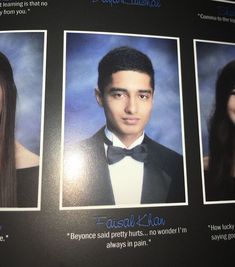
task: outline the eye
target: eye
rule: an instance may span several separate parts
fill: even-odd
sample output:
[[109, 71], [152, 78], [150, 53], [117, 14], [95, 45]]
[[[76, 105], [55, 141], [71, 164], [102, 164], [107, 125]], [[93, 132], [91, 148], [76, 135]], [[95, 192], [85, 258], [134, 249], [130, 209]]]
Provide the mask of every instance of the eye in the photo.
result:
[[113, 94], [113, 96], [119, 98], [123, 96], [123, 93], [117, 93]]
[[117, 92], [112, 92], [111, 95], [113, 97], [116, 99], [120, 99], [124, 97], [125, 97], [126, 93], [125, 95], [125, 92], [115, 91]]
[[150, 98], [150, 94], [148, 93], [143, 93], [139, 95], [139, 98], [143, 100], [148, 100]]

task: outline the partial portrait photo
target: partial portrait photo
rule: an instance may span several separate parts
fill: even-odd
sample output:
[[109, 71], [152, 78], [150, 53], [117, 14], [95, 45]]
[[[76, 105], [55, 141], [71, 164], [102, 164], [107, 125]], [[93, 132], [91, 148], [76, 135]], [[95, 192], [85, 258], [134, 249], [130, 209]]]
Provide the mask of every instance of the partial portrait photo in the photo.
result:
[[184, 140], [184, 130], [182, 108], [179, 39], [167, 37], [88, 32], [76, 32], [66, 31], [64, 35], [64, 80], [63, 99], [62, 154], [60, 209], [111, 208], [178, 205], [187, 205], [187, 191]]
[[194, 43], [195, 54], [198, 103], [199, 123], [201, 151], [202, 179], [204, 204], [225, 203], [235, 202], [235, 44], [211, 41], [199, 40], [195, 40]]
[[0, 210], [40, 210], [41, 188], [42, 146], [42, 132], [44, 101], [45, 52], [46, 32], [40, 31], [5, 31], [0, 33], [0, 131], [1, 135], [0, 148]]

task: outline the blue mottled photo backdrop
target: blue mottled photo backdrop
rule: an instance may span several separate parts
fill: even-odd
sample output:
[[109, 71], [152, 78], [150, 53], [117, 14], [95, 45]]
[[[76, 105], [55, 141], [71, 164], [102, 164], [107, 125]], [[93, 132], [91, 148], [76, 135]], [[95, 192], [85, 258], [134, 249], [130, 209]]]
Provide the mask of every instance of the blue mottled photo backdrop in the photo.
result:
[[177, 38], [173, 38], [148, 36], [125, 35], [100, 33], [78, 32], [65, 32], [65, 60], [64, 64], [65, 68], [65, 97], [64, 134], [64, 140], [65, 150], [78, 142], [91, 136], [105, 124], [105, 118], [103, 113], [103, 109], [98, 106], [95, 97], [94, 90], [97, 86], [98, 70], [98, 63], [105, 54], [112, 49], [121, 46], [129, 46], [137, 49], [148, 55], [152, 61], [155, 71], [155, 87], [154, 106], [152, 115], [145, 132], [153, 139], [179, 153], [182, 154], [182, 131], [181, 118], [180, 75], [179, 46]]
[[16, 140], [18, 141], [31, 151], [39, 155], [40, 153], [41, 118], [43, 89], [44, 45], [44, 40], [45, 36], [44, 32], [35, 32], [19, 31], [14, 32], [8, 31], [10, 32], [0, 32], [0, 51], [6, 55], [11, 64], [17, 89], [17, 100], [16, 123]]

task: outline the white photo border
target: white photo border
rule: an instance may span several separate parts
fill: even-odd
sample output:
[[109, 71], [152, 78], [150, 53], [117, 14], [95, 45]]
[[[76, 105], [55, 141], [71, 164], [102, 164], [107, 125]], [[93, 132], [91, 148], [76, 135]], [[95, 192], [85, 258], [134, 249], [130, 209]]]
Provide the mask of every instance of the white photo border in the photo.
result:
[[225, 42], [219, 41], [205, 40], [199, 39], [195, 39], [193, 40], [194, 54], [195, 73], [196, 87], [197, 103], [198, 123], [199, 135], [200, 153], [201, 173], [202, 181], [203, 199], [203, 203], [204, 205], [211, 204], [224, 204], [235, 203], [235, 199], [233, 200], [210, 201], [207, 201], [206, 198], [205, 177], [204, 173], [203, 154], [202, 133], [201, 113], [200, 104], [199, 82], [198, 77], [198, 73], [197, 54], [197, 50], [196, 46], [197, 42], [206, 43], [210, 43], [226, 45], [233, 45], [235, 48], [235, 43]]
[[234, 1], [222, 0], [212, 0], [210, 1], [219, 2], [232, 4], [235, 4], [235, 2]]
[[[84, 31], [75, 31], [65, 30], [64, 33], [63, 59], [63, 85], [62, 104], [62, 108], [61, 145], [61, 162], [60, 187], [60, 191], [59, 210], [89, 210], [96, 209], [94, 210], [103, 209], [117, 209], [130, 208], [159, 207], [182, 206], [188, 206], [188, 196], [187, 173], [186, 161], [185, 138], [184, 122], [183, 107], [182, 84], [181, 67], [180, 44], [180, 37], [172, 37], [153, 35], [136, 34], [122, 33], [106, 32]], [[179, 88], [180, 107], [181, 123], [181, 136], [182, 144], [183, 162], [184, 184], [185, 198], [185, 202], [169, 203], [150, 204], [126, 205], [109, 205], [85, 206], [67, 207], [63, 207], [63, 181], [64, 159], [64, 141], [65, 119], [65, 102], [66, 78], [66, 55], [67, 33], [95, 34], [106, 35], [128, 36], [139, 37], [153, 38], [166, 39], [171, 39], [176, 40], [177, 44], [177, 52], [178, 66], [179, 74], [178, 72]]]
[[42, 84], [42, 88], [41, 109], [41, 114], [40, 119], [41, 117], [40, 130], [40, 145], [39, 166], [38, 187], [37, 207], [0, 207], [0, 212], [3, 211], [40, 211], [41, 209], [41, 205], [42, 185], [42, 170], [43, 158], [44, 128], [44, 124], [45, 104], [45, 95], [46, 75], [46, 68], [47, 48], [47, 30], [7, 30], [5, 31], [0, 31], [0, 35], [2, 33], [43, 33], [44, 37], [43, 48], [43, 69]]

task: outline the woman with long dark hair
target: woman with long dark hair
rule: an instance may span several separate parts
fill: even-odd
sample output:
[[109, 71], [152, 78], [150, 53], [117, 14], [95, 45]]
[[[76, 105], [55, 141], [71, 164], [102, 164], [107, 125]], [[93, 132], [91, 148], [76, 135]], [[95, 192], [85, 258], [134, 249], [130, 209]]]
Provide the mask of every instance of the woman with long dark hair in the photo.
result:
[[37, 206], [37, 190], [38, 168], [39, 160], [38, 156], [34, 154], [17, 142], [15, 140], [15, 122], [16, 100], [17, 91], [13, 76], [12, 68], [6, 56], [0, 52], [0, 207], [16, 207]]
[[207, 197], [207, 201], [228, 200], [235, 200], [235, 60], [234, 60], [225, 65], [219, 74], [216, 84], [216, 95], [214, 112], [210, 121], [209, 138], [209, 158], [204, 159], [206, 189]]

